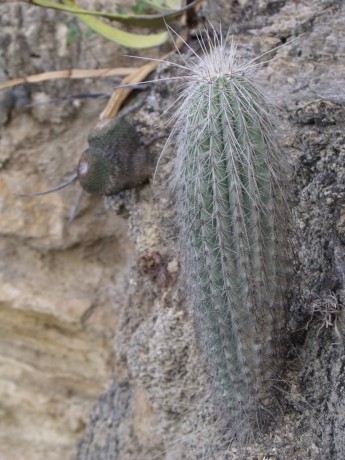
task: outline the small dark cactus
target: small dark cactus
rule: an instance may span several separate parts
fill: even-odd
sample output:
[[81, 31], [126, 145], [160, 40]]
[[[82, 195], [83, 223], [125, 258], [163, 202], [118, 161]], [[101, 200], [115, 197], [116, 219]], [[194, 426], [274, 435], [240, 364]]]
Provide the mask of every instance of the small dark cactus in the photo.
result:
[[122, 190], [134, 187], [143, 182], [152, 174], [152, 169], [153, 161], [149, 151], [144, 147], [136, 130], [130, 123], [123, 119], [119, 118], [120, 119], [108, 120], [106, 125], [96, 130], [92, 131], [88, 139], [89, 147], [81, 156], [77, 171], [79, 181], [81, 186], [86, 192], [101, 195], [112, 195], [117, 193]]
[[62, 189], [78, 181], [85, 192], [97, 195], [113, 195], [121, 191], [135, 187], [143, 183], [152, 175], [155, 159], [146, 146], [140, 141], [140, 137], [134, 126], [122, 118], [104, 119], [90, 134], [88, 138], [89, 147], [82, 154], [76, 172], [66, 181], [48, 190], [40, 192], [17, 194], [21, 197], [31, 197], [48, 194]]

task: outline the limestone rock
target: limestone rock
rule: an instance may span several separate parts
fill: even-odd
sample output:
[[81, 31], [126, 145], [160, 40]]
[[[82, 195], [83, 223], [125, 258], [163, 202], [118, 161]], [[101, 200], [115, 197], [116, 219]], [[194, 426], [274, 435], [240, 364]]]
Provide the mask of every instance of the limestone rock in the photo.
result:
[[[20, 87], [0, 93], [0, 253], [0, 458], [13, 460], [70, 459], [75, 453], [77, 442], [82, 435], [95, 400], [109, 385], [114, 358], [112, 341], [126, 282], [125, 275], [131, 258], [132, 246], [126, 235], [126, 223], [120, 218], [105, 212], [102, 201], [83, 196], [78, 214], [72, 225], [66, 225], [78, 193], [77, 187], [44, 197], [19, 199], [15, 194], [46, 189], [62, 181], [74, 171], [90, 130], [104, 105], [99, 102], [76, 104], [64, 101], [27, 107], [28, 103], [41, 103], [53, 98], [91, 90], [88, 83], [67, 81]], [[89, 61], [90, 67], [98, 65], [94, 56], [85, 52], [102, 46], [106, 40], [86, 42], [81, 34], [65, 53], [61, 50], [67, 39], [61, 32], [61, 21], [65, 21], [64, 29], [77, 24], [64, 16], [27, 5], [6, 4], [0, 6], [0, 80], [67, 67], [81, 67]], [[106, 67], [111, 64], [104, 59], [100, 66]]]

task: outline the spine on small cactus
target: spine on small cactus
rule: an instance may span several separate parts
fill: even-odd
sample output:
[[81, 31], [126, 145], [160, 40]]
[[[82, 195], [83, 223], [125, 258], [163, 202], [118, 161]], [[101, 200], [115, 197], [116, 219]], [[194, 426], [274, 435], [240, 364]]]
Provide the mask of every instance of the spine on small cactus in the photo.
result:
[[177, 205], [181, 223], [181, 237], [186, 259], [187, 277], [192, 289], [192, 302], [197, 322], [197, 329], [202, 350], [207, 359], [212, 381], [223, 404], [235, 416], [246, 417], [252, 426], [256, 424], [260, 430], [267, 424], [274, 410], [275, 396], [272, 390], [278, 377], [282, 359], [282, 333], [286, 311], [284, 295], [286, 208], [284, 189], [286, 178], [286, 160], [277, 146], [271, 105], [255, 81], [255, 66], [238, 63], [235, 44], [228, 47], [222, 42], [210, 45], [210, 51], [189, 67], [190, 72], [180, 97], [181, 103], [174, 117], [177, 142], [177, 153], [175, 164], [174, 185], [178, 196]]

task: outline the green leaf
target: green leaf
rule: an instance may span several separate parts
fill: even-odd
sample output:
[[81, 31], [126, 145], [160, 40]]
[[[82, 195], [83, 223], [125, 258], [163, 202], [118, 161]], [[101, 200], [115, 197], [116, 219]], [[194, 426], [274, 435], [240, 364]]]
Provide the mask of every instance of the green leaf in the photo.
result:
[[143, 14], [144, 13], [149, 9], [149, 5], [147, 4], [146, 0], [137, 0], [136, 4], [133, 7], [133, 12], [137, 15]]
[[[129, 33], [108, 25], [93, 17], [77, 13], [73, 13], [73, 15], [86, 24], [91, 29], [108, 39], [116, 42], [128, 48], [135, 48], [140, 49], [158, 46], [168, 40], [168, 33], [166, 32], [149, 35], [142, 35]], [[63, 3], [68, 6], [76, 6], [74, 2], [70, 0], [63, 0]]]
[[[187, 10], [195, 5], [199, 1], [196, 0], [184, 7], [177, 10], [166, 10], [159, 14], [145, 15], [133, 15], [117, 13], [111, 13], [99, 11], [89, 10], [81, 8], [73, 2], [63, 2], [63, 5], [52, 0], [31, 0], [34, 5], [63, 11], [78, 15], [85, 17], [89, 16], [93, 17], [95, 16], [104, 17], [108, 19], [135, 26], [142, 27], [152, 27], [163, 26], [167, 22], [183, 14]], [[158, 7], [158, 2], [152, 1], [149, 2], [156, 5], [156, 10]], [[170, 0], [169, 4], [176, 4], [176, 0]], [[174, 1], [174, 3], [170, 2]]]
[[69, 23], [68, 25], [67, 23], [68, 32], [66, 38], [66, 43], [67, 47], [70, 47], [75, 40], [79, 37], [80, 37], [81, 33], [79, 25], [75, 23]]
[[158, 11], [166, 11], [170, 9], [173, 10], [177, 10], [181, 8], [181, 0], [144, 0], [147, 4]]

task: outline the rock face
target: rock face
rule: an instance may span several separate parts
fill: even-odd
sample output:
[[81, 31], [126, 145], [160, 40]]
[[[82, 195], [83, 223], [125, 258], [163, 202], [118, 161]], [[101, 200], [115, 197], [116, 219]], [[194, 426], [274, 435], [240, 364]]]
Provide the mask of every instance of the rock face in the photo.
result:
[[[282, 380], [281, 399], [282, 415], [277, 418], [274, 431], [245, 446], [225, 447], [217, 432], [219, 421], [213, 411], [207, 378], [198, 355], [188, 303], [183, 294], [180, 261], [175, 247], [176, 233], [171, 200], [164, 192], [171, 170], [169, 159], [174, 153], [172, 148], [162, 157], [154, 183], [109, 199], [106, 206], [116, 211], [105, 214], [100, 205], [95, 208], [85, 200], [76, 222], [66, 231], [64, 224], [73, 193], [69, 190], [43, 198], [21, 201], [10, 193], [47, 188], [73, 170], [68, 153], [79, 151], [89, 127], [99, 111], [95, 106], [52, 111], [42, 119], [58, 117], [51, 125], [43, 125], [35, 110], [15, 116], [15, 106], [2, 111], [4, 127], [0, 138], [1, 179], [1, 311], [0, 357], [1, 429], [0, 457], [6, 459], [75, 458], [79, 460], [232, 458], [327, 459], [343, 460], [345, 452], [343, 370], [345, 240], [344, 231], [344, 103], [343, 86], [345, 43], [345, 7], [341, 0], [285, 1], [258, 0], [233, 2], [218, 0], [207, 4], [204, 12], [217, 27], [221, 15], [223, 27], [230, 24], [239, 44], [239, 51], [247, 60], [298, 37], [294, 42], [268, 56], [274, 58], [258, 70], [267, 89], [282, 110], [281, 144], [291, 157], [295, 170], [291, 183], [296, 231], [295, 272], [289, 322], [286, 326], [291, 333], [291, 346]], [[176, 98], [174, 85], [162, 84], [152, 89], [144, 107], [131, 117], [147, 137], [154, 136], [161, 112]], [[12, 15], [2, 30], [13, 25], [25, 36], [29, 33], [22, 24], [10, 24], [18, 15], [17, 7], [11, 7]], [[103, 392], [94, 408], [84, 434], [84, 427], [95, 398]], [[152, 154], [159, 155], [163, 142], [157, 141], [152, 148]], [[116, 216], [120, 211], [128, 222]], [[76, 440], [81, 439], [75, 455]]]
[[[67, 226], [68, 216], [79, 194], [76, 186], [56, 194], [35, 198], [17, 198], [15, 193], [44, 190], [63, 181], [75, 170], [80, 155], [86, 144], [87, 135], [103, 107], [105, 102], [77, 103], [63, 101], [47, 104], [39, 104], [55, 97], [90, 92], [91, 84], [68, 81], [22, 87], [0, 93], [0, 188], [1, 192], [0, 209], [0, 312], [0, 458], [4, 460], [35, 459], [68, 459], [75, 455], [76, 444], [83, 432], [95, 400], [109, 385], [114, 358], [112, 342], [126, 281], [124, 275], [128, 269], [133, 249], [127, 235], [127, 226], [123, 219], [105, 211], [101, 200], [91, 199], [83, 195], [79, 212], [72, 225]], [[102, 67], [109, 66], [109, 54], [104, 53], [104, 61], [97, 62], [93, 54], [103, 41], [87, 40], [82, 29], [70, 45], [66, 45], [68, 32], [77, 27], [76, 22], [66, 20], [66, 16], [44, 11], [34, 7], [5, 4], [0, 6], [0, 80], [4, 80], [59, 68]], [[106, 85], [97, 90], [110, 91]]]

